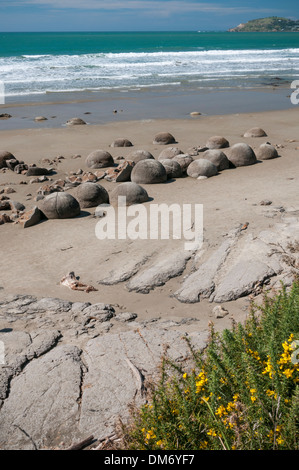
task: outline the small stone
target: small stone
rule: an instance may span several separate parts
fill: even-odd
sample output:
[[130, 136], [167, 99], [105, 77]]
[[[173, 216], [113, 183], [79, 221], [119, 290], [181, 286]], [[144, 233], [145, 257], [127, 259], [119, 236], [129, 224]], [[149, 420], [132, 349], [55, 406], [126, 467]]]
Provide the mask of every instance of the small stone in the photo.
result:
[[48, 119], [46, 117], [42, 116], [38, 116], [33, 119], [37, 122], [45, 121]]
[[272, 201], [268, 200], [263, 200], [258, 204], [265, 206], [271, 205], [272, 203]]
[[220, 305], [218, 305], [213, 308], [213, 313], [216, 319], [217, 318], [222, 318], [229, 314], [228, 310], [227, 310], [223, 307]]
[[135, 320], [137, 318], [137, 314], [136, 313], [124, 312], [120, 312], [115, 316], [115, 320], [123, 322], [129, 322]]

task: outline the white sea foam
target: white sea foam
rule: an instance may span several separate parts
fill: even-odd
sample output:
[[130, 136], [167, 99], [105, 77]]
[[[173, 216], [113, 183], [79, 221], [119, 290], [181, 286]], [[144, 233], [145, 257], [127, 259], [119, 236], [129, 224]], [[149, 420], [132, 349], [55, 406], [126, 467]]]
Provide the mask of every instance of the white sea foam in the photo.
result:
[[183, 80], [190, 85], [197, 83], [201, 86], [213, 86], [213, 81], [217, 84], [217, 80], [226, 79], [231, 81], [231, 86], [241, 86], [247, 87], [250, 83], [255, 84], [257, 79], [264, 80], [279, 76], [281, 78], [290, 79], [299, 73], [299, 48], [288, 49], [250, 50], [203, 50], [180, 52], [167, 52], [163, 51], [151, 52], [104, 53], [73, 55], [24, 55], [17, 57], [0, 57], [0, 80], [5, 83], [7, 96], [19, 96], [64, 91], [129, 89], [133, 87], [140, 89], [148, 87], [156, 87], [174, 85], [181, 85]]

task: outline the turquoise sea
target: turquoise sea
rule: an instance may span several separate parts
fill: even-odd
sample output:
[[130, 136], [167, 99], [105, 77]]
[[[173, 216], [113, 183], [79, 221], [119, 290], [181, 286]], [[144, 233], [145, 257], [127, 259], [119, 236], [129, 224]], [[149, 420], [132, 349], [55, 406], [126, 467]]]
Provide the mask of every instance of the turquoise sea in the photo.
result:
[[202, 90], [225, 89], [237, 88], [244, 89], [264, 87], [287, 83], [299, 78], [299, 33], [241, 33], [211, 32], [135, 32], [101, 33], [95, 32], [73, 33], [0, 33], [0, 81], [4, 82], [6, 97], [9, 101], [18, 101], [32, 97], [39, 100], [44, 95], [55, 93], [80, 92], [135, 92], [155, 89]]

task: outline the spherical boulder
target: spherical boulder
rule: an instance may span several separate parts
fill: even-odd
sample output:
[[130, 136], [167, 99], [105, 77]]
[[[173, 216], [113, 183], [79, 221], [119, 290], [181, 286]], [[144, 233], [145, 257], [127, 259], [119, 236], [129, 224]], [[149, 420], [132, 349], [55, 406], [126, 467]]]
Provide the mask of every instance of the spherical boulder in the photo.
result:
[[253, 150], [248, 144], [244, 143], [238, 143], [234, 145], [233, 145], [230, 150], [230, 154], [228, 156], [229, 161], [231, 162], [234, 167], [246, 166], [254, 164], [258, 161], [255, 154]]
[[266, 132], [261, 128], [257, 127], [255, 127], [248, 130], [244, 133], [244, 137], [246, 138], [255, 137], [253, 138], [259, 137], [263, 137], [267, 136]]
[[151, 184], [162, 183], [167, 180], [167, 174], [165, 169], [163, 165], [159, 161], [150, 159], [146, 159], [138, 162], [134, 167], [131, 174], [131, 181], [140, 184]]
[[129, 160], [134, 162], [135, 163], [136, 163], [141, 160], [148, 159], [154, 159], [153, 155], [149, 152], [145, 150], [136, 150], [132, 152], [126, 157], [126, 160]]
[[153, 144], [164, 145], [173, 144], [171, 143], [176, 143], [176, 141], [173, 135], [167, 132], [161, 132], [157, 134], [156, 135], [154, 138]]
[[218, 173], [217, 168], [213, 163], [208, 160], [202, 158], [200, 159], [195, 160], [188, 166], [187, 171], [188, 176], [193, 177], [191, 178], [196, 178], [204, 176], [205, 177], [210, 177], [214, 176]]
[[125, 138], [118, 138], [120, 139], [116, 139], [111, 145], [111, 147], [129, 147], [133, 146], [132, 142]]
[[256, 156], [258, 160], [266, 160], [276, 158], [278, 157], [278, 153], [275, 147], [269, 143], [265, 143], [261, 145], [260, 146], [256, 152]]
[[76, 190], [75, 196], [79, 203], [81, 208], [85, 208], [94, 207], [100, 204], [109, 203], [109, 195], [107, 191], [104, 187], [99, 184], [91, 182], [86, 182], [79, 185]]
[[185, 173], [188, 167], [193, 161], [195, 159], [188, 154], [181, 154], [174, 157], [173, 156], [173, 160], [178, 162], [181, 167], [183, 173]]
[[113, 205], [118, 205], [119, 202], [118, 197], [125, 197], [125, 206], [129, 206], [133, 204], [140, 204], [148, 201], [149, 197], [147, 191], [143, 187], [136, 183], [132, 182], [125, 182], [120, 184], [111, 192], [110, 197], [110, 203]]
[[86, 125], [86, 122], [82, 119], [77, 117], [73, 117], [75, 118], [72, 118], [65, 123], [69, 126], [80, 125]]
[[178, 178], [182, 177], [182, 173], [183, 173], [180, 165], [178, 162], [172, 159], [163, 159], [165, 160], [160, 160], [161, 164], [165, 167], [168, 179], [174, 178]]
[[206, 147], [208, 147], [208, 149], [216, 149], [225, 148], [229, 147], [229, 143], [227, 139], [221, 136], [211, 136], [206, 143]]
[[0, 151], [0, 169], [3, 168], [4, 168], [8, 165], [6, 165], [6, 160], [8, 160], [15, 159], [14, 155], [11, 153], [7, 151]]
[[212, 149], [214, 150], [208, 150], [202, 153], [203, 154], [199, 157], [208, 160], [216, 166], [218, 171], [221, 171], [229, 168], [231, 166], [227, 157], [221, 150], [217, 149]]
[[78, 201], [71, 194], [64, 192], [54, 192], [40, 201], [39, 208], [45, 216], [49, 219], [63, 219], [77, 217], [80, 213], [80, 206]]
[[114, 162], [113, 158], [109, 152], [100, 149], [92, 152], [87, 156], [86, 160], [86, 164], [89, 168], [96, 169], [114, 166]]
[[177, 147], [169, 147], [162, 150], [158, 157], [158, 160], [171, 159], [178, 155], [182, 155], [184, 153]]

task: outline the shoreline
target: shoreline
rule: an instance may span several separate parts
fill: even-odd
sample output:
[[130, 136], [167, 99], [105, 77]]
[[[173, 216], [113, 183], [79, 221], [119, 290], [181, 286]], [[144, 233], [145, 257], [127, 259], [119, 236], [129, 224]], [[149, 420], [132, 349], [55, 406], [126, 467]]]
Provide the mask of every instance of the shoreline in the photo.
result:
[[[68, 119], [79, 117], [90, 125], [153, 119], [197, 119], [203, 116], [210, 116], [227, 115], [239, 113], [287, 110], [294, 108], [290, 101], [291, 89], [286, 86], [268, 87], [251, 89], [201, 90], [171, 90], [167, 89], [155, 90], [104, 92], [85, 92], [48, 94], [49, 101], [10, 102], [0, 105], [0, 114], [6, 113], [12, 116], [7, 119], [0, 119], [0, 130], [34, 129], [59, 128], [65, 126]], [[47, 120], [36, 123], [34, 119], [38, 116], [44, 116]], [[199, 112], [200, 116], [190, 116], [191, 112]]]

